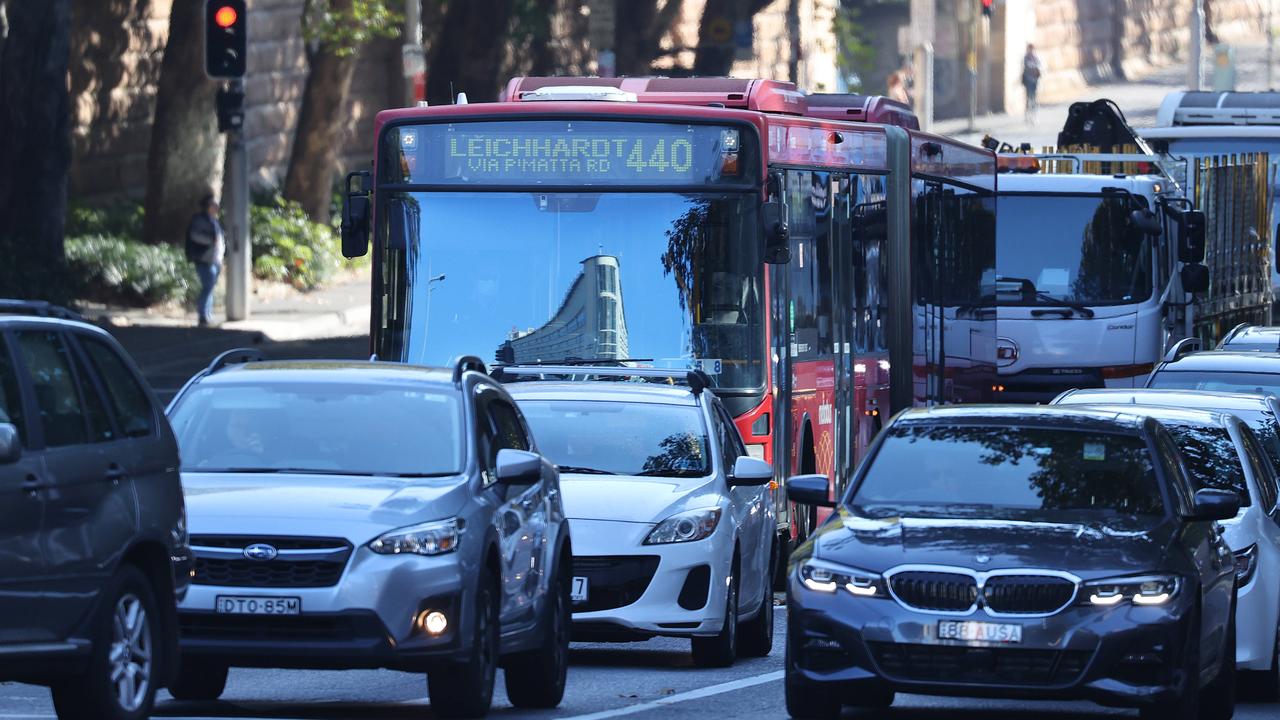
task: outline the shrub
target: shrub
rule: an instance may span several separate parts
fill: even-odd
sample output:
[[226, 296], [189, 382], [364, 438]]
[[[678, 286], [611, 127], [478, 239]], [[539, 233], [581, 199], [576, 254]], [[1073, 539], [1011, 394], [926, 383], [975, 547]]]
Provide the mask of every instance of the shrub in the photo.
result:
[[83, 298], [106, 303], [145, 306], [169, 302], [186, 302], [193, 299], [199, 286], [193, 265], [187, 261], [181, 248], [167, 245], [145, 245], [132, 238], [113, 235], [89, 235], [67, 238], [65, 245], [68, 267], [73, 283], [81, 289], [80, 293]]
[[262, 278], [291, 283], [300, 289], [311, 289], [325, 282], [345, 266], [338, 237], [330, 226], [311, 221], [299, 205], [275, 195], [264, 197], [259, 194], [250, 210], [254, 274]]
[[65, 232], [66, 237], [94, 235], [124, 236], [137, 239], [141, 237], [144, 213], [143, 205], [136, 201], [120, 200], [108, 205], [90, 205], [72, 199], [68, 205]]

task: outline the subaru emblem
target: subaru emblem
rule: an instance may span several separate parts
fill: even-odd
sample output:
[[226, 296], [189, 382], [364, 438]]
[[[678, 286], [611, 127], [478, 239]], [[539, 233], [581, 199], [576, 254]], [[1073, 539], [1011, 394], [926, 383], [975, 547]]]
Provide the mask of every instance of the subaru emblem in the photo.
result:
[[275, 559], [278, 554], [277, 548], [269, 544], [263, 543], [255, 543], [244, 548], [243, 555], [248, 559], [258, 561], [269, 561]]
[[978, 564], [982, 564], [984, 565], [990, 562], [990, 555], [976, 555], [975, 560]]

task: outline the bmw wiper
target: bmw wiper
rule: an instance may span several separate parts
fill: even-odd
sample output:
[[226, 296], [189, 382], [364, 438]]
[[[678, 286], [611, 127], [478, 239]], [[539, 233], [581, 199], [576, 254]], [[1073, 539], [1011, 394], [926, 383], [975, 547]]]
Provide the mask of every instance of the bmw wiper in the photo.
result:
[[1052, 296], [1045, 292], [1041, 291], [1036, 291], [1036, 302], [1041, 305], [1054, 306], [1068, 308], [1077, 312], [1087, 318], [1093, 318], [1095, 314], [1092, 309], [1082, 304]]
[[560, 465], [559, 470], [563, 473], [588, 474], [601, 475], [616, 475], [617, 473], [610, 471], [595, 468], [574, 466]]
[[680, 478], [699, 477], [706, 476], [704, 471], [688, 469], [660, 469], [644, 470], [633, 474], [642, 477], [651, 476]]

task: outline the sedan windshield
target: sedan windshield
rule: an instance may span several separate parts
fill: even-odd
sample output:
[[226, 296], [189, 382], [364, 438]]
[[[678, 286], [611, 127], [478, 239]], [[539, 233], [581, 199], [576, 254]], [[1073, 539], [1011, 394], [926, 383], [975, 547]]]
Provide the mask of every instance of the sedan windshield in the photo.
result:
[[1280, 374], [1251, 372], [1159, 370], [1151, 378], [1149, 387], [1263, 394], [1280, 394]]
[[220, 384], [195, 388], [172, 413], [170, 417], [180, 448], [184, 472], [286, 472], [409, 477], [451, 475], [461, 471], [460, 411], [455, 396], [418, 388], [328, 383]]
[[700, 477], [710, 473], [709, 443], [701, 414], [696, 406], [600, 401], [554, 400], [527, 400], [519, 403], [541, 452], [567, 473], [672, 477]]
[[927, 424], [903, 424], [892, 429], [867, 469], [850, 502], [855, 513], [877, 517], [916, 516], [943, 518], [982, 518], [1053, 522], [1092, 522], [1153, 527], [1164, 514], [1164, 502], [1146, 443], [1137, 436], [1059, 428], [1029, 428], [971, 425]]
[[999, 197], [997, 232], [997, 266], [1001, 271], [997, 281], [997, 302], [1001, 305], [1036, 305], [1073, 304], [1092, 306], [1138, 303], [1152, 296], [1152, 262], [1150, 238], [1129, 224], [1130, 207], [1124, 198], [1083, 195], [1050, 195], [1009, 193]]

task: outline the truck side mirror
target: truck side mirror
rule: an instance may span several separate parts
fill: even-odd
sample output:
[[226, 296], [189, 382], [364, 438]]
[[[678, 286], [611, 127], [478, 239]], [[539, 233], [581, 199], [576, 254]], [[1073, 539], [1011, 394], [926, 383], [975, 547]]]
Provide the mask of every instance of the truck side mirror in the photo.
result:
[[1178, 253], [1179, 261], [1185, 263], [1200, 263], [1205, 259], [1206, 236], [1206, 217], [1204, 211], [1190, 210], [1182, 213], [1180, 220], [1180, 235]]
[[363, 171], [350, 173], [346, 176], [341, 228], [342, 252], [346, 258], [362, 257], [368, 253], [368, 245], [370, 206], [369, 187], [370, 173]]
[[1163, 231], [1162, 225], [1154, 213], [1145, 209], [1138, 209], [1130, 212], [1130, 224], [1135, 228], [1147, 235], [1156, 236], [1160, 235]]
[[1203, 293], [1208, 291], [1210, 287], [1210, 276], [1208, 268], [1201, 264], [1184, 264], [1180, 272], [1180, 278], [1183, 292], [1192, 293]]
[[761, 213], [763, 234], [765, 245], [765, 262], [769, 264], [787, 264], [790, 260], [789, 230], [785, 217], [785, 210], [781, 202], [774, 200], [762, 204]]

